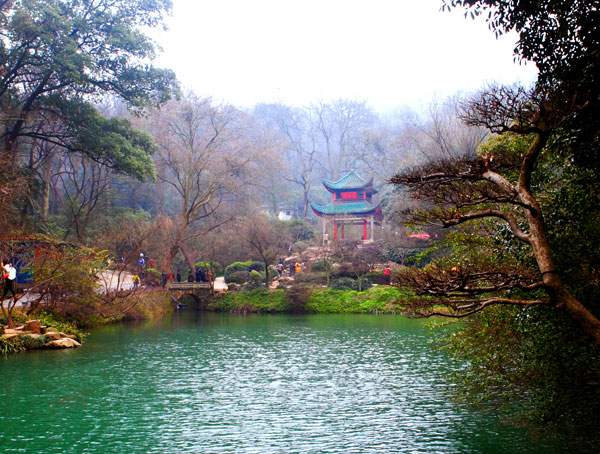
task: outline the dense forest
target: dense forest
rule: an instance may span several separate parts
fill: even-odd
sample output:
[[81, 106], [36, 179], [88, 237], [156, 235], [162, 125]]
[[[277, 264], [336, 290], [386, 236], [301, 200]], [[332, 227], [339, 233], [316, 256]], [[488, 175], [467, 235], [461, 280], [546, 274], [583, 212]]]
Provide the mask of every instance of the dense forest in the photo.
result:
[[[0, 149], [0, 230], [4, 255], [11, 255], [11, 235], [38, 235], [51, 245], [37, 277], [52, 292], [52, 283], [60, 282], [61, 291], [93, 285], [81, 276], [81, 270], [117, 261], [134, 267], [141, 252], [152, 261], [158, 273], [170, 273], [179, 268], [194, 270], [199, 262], [217, 262], [224, 266], [237, 261], [264, 259], [264, 249], [281, 251], [305, 238], [294, 234], [300, 225], [315, 244], [321, 244], [320, 229], [309, 202], [324, 203], [330, 198], [320, 181], [338, 179], [351, 170], [373, 180], [379, 191], [386, 221], [377, 242], [383, 262], [397, 263], [396, 282], [415, 291], [409, 307], [412, 314], [470, 318], [445, 341], [448, 349], [471, 365], [459, 379], [467, 395], [512, 409], [518, 407], [528, 418], [574, 430], [593, 422], [588, 418], [600, 403], [597, 345], [600, 341], [599, 263], [598, 72], [600, 49], [597, 36], [600, 2], [451, 0], [441, 2], [444, 9], [463, 8], [476, 19], [482, 15], [497, 35], [516, 28], [520, 35], [515, 57], [534, 62], [541, 72], [534, 87], [492, 85], [478, 93], [432, 101], [426, 109], [381, 116], [362, 101], [344, 99], [301, 106], [261, 104], [247, 110], [205, 99], [179, 86], [172, 72], [154, 67], [155, 45], [142, 31], [161, 24], [170, 2], [163, 0], [1, 0], [0, 99], [2, 126]], [[408, 229], [440, 232], [439, 240], [425, 246], [407, 238]], [[115, 300], [93, 303], [98, 316], [116, 315], [106, 309]], [[280, 221], [283, 214], [292, 214], [297, 221]], [[410, 254], [413, 266], [401, 268]], [[90, 301], [71, 301], [89, 307]]]

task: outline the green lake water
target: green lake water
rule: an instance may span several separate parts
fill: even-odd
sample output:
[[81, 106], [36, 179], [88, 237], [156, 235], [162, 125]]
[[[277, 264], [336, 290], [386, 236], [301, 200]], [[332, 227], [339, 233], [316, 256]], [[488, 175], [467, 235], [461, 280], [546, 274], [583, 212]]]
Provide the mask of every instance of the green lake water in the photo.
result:
[[423, 321], [394, 316], [341, 315], [273, 316], [235, 316], [181, 311], [167, 321], [137, 325], [114, 326], [93, 330], [82, 349], [32, 352], [0, 360], [0, 453], [11, 453], [315, 453], [553, 453], [569, 449], [568, 441], [533, 437], [524, 430], [502, 424], [496, 415], [466, 410], [446, 396], [450, 386], [443, 378], [456, 365], [430, 345], [431, 334]]

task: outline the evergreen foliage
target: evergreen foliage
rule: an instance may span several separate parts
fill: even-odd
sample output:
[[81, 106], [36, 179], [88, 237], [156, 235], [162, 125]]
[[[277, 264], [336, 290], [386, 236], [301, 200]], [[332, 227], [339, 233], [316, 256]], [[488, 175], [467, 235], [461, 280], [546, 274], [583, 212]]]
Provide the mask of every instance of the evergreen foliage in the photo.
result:
[[236, 262], [232, 263], [225, 268], [224, 275], [225, 280], [227, 283], [232, 282], [238, 283], [242, 283], [246, 281], [248, 277], [249, 269], [253, 262], [254, 261], [250, 260], [245, 262]]
[[600, 350], [578, 331], [572, 320], [564, 314], [551, 308], [539, 307], [526, 310], [520, 308], [497, 307], [481, 313], [445, 338], [446, 348], [458, 358], [468, 361], [468, 366], [453, 378], [459, 385], [456, 389], [457, 396], [484, 407], [496, 407], [502, 409], [514, 421], [523, 421], [551, 427], [558, 431], [576, 436], [587, 436], [595, 432], [594, 417], [600, 409]]

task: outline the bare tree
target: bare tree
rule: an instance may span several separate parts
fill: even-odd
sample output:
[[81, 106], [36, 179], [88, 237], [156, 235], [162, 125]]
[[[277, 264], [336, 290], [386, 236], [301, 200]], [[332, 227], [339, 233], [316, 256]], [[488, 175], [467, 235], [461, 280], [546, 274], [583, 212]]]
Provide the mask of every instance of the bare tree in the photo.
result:
[[316, 130], [306, 109], [289, 107], [281, 104], [263, 105], [256, 107], [254, 113], [276, 129], [281, 137], [281, 146], [287, 161], [291, 164], [283, 177], [287, 181], [299, 187], [302, 193], [303, 218], [307, 218], [309, 205], [309, 194], [311, 190], [318, 153]]
[[173, 204], [165, 213], [171, 216], [163, 218], [163, 224], [168, 232], [169, 250], [166, 259], [166, 268], [170, 269], [177, 252], [182, 252], [189, 267], [194, 271], [194, 261], [189, 247], [197, 239], [235, 217], [235, 210], [231, 209], [233, 204], [247, 200], [251, 193], [246, 184], [257, 180], [253, 177], [258, 167], [258, 159], [271, 150], [268, 141], [250, 127], [247, 116], [230, 106], [213, 106], [209, 99], [201, 99], [190, 93], [184, 100], [172, 102], [154, 116], [148, 126], [154, 135], [159, 147], [155, 160], [158, 171], [158, 178], [174, 193]]
[[364, 101], [338, 100], [330, 104], [319, 103], [311, 107], [311, 116], [319, 136], [318, 141], [321, 152], [320, 162], [323, 169], [330, 179], [337, 180], [344, 170], [349, 170], [356, 165], [358, 161], [357, 157], [360, 153], [360, 139], [364, 129], [374, 121], [375, 117]]
[[114, 176], [114, 171], [110, 168], [91, 160], [84, 155], [77, 155], [66, 153], [61, 156], [57, 175], [62, 189], [63, 201], [65, 205], [68, 221], [65, 239], [74, 233], [79, 242], [83, 242], [85, 233], [99, 206], [102, 202], [109, 203], [106, 198], [109, 194]]
[[289, 238], [285, 237], [284, 232], [280, 225], [273, 220], [261, 215], [257, 215], [247, 220], [243, 223], [243, 236], [248, 245], [260, 258], [265, 267], [265, 288], [269, 287], [270, 277], [269, 266], [274, 264], [285, 250], [285, 245], [289, 242]]

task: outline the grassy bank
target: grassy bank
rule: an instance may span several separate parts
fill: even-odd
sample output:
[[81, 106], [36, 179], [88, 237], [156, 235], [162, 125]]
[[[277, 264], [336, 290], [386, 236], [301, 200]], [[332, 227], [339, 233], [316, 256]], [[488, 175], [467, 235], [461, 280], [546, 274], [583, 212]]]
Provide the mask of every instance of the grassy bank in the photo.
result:
[[272, 292], [260, 289], [243, 292], [230, 293], [210, 304], [208, 308], [216, 311], [240, 313], [276, 313], [295, 312], [318, 313], [402, 313], [405, 309], [404, 301], [412, 295], [405, 290], [394, 287], [376, 286], [362, 292], [351, 290], [338, 290], [326, 288], [279, 289]]

